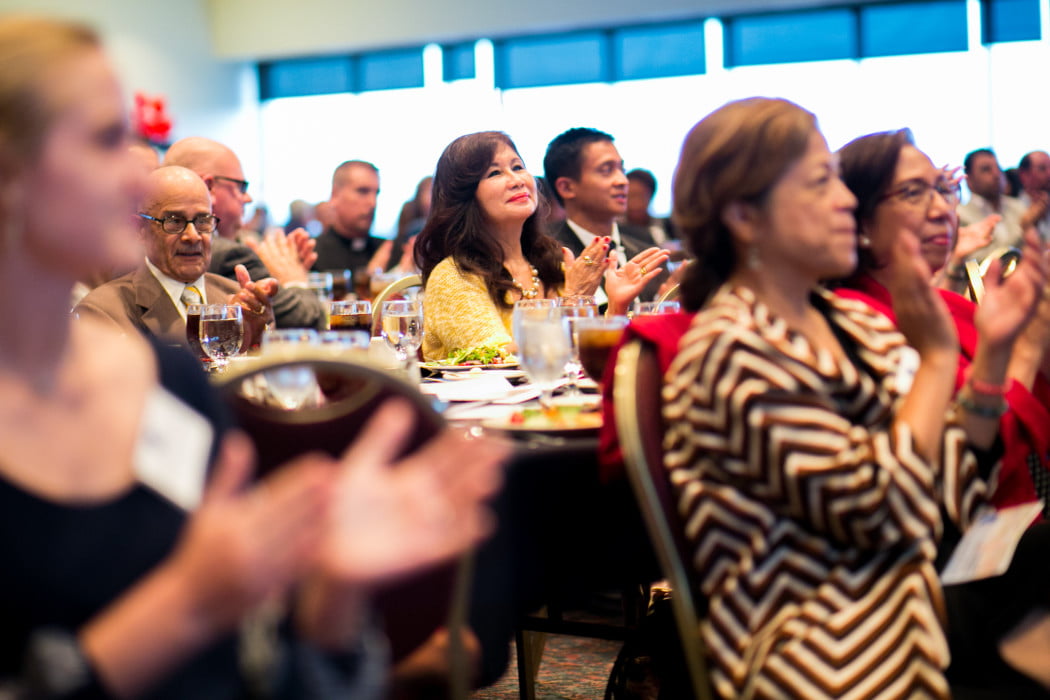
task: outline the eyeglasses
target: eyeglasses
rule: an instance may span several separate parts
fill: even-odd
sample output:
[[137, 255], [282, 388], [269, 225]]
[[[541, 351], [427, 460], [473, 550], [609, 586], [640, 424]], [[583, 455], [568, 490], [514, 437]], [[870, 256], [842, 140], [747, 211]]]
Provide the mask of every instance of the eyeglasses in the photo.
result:
[[247, 193], [249, 186], [249, 181], [239, 179], [218, 175], [212, 177], [217, 180], [223, 180], [235, 184], [242, 195]]
[[139, 212], [138, 217], [161, 224], [164, 231], [169, 234], [178, 235], [183, 233], [189, 223], [192, 223], [197, 233], [202, 234], [209, 234], [214, 232], [219, 222], [219, 218], [210, 214], [201, 214], [191, 219], [176, 215], [169, 215], [161, 219]]
[[933, 184], [921, 179], [915, 179], [907, 181], [884, 195], [879, 201], [895, 197], [912, 206], [928, 206], [934, 191], [940, 195], [952, 207], [959, 202], [960, 196], [958, 185], [953, 184], [946, 180], [939, 180]]

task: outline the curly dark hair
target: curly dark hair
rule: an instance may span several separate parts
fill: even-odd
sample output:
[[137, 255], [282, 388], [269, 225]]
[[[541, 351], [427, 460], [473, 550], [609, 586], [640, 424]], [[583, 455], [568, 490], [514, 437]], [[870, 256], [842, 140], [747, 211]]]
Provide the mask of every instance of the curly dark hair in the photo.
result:
[[[498, 147], [505, 144], [518, 153], [515, 144], [502, 132], [488, 131], [461, 136], [448, 145], [438, 160], [434, 176], [431, 212], [423, 229], [417, 238], [414, 249], [415, 263], [421, 269], [424, 285], [435, 266], [447, 257], [452, 257], [460, 271], [480, 276], [497, 308], [509, 308], [505, 295], [516, 289], [513, 279], [504, 266], [503, 250], [490, 234], [481, 208], [475, 196], [478, 185], [490, 166]], [[544, 229], [550, 205], [538, 188], [538, 208], [523, 224], [521, 238], [522, 251], [529, 263], [537, 269], [541, 281], [548, 288], [558, 287], [564, 284], [561, 247]]]

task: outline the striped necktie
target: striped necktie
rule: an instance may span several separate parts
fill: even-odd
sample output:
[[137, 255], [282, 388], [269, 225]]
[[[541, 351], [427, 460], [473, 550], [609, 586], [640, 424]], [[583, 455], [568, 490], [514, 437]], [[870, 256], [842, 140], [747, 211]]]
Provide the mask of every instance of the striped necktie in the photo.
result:
[[180, 301], [183, 303], [184, 307], [188, 308], [190, 304], [199, 304], [203, 302], [203, 296], [195, 285], [187, 285], [184, 289], [180, 297]]

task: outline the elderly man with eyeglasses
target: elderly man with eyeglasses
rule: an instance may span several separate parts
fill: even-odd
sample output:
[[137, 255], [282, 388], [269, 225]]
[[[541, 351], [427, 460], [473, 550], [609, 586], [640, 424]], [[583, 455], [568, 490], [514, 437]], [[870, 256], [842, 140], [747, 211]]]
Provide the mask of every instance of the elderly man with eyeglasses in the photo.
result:
[[205, 182], [194, 171], [178, 166], [165, 166], [148, 174], [141, 206], [137, 214], [140, 237], [147, 254], [140, 268], [92, 290], [73, 310], [79, 316], [91, 316], [114, 323], [130, 334], [137, 331], [174, 343], [186, 345], [186, 309], [190, 303], [235, 304], [242, 306], [246, 333], [251, 340], [258, 339], [266, 325], [275, 322], [271, 299], [279, 287], [276, 280], [268, 278], [253, 282], [242, 265], [237, 272], [238, 282], [207, 272], [212, 252], [212, 240], [220, 220], [212, 214], [212, 202]]

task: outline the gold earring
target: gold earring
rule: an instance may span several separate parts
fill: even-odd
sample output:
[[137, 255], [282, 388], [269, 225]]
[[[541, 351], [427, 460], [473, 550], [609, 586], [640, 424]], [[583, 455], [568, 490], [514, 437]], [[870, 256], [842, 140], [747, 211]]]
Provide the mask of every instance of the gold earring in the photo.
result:
[[869, 249], [871, 246], [871, 240], [869, 236], [862, 234], [858, 235], [858, 244], [859, 248], [864, 249]]

